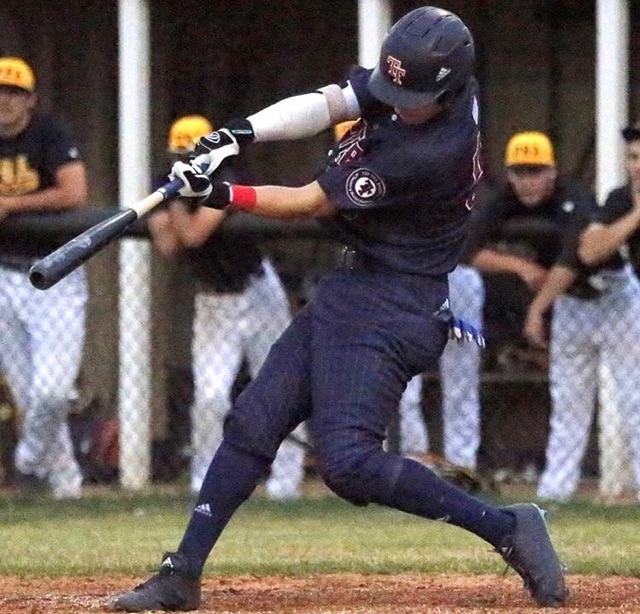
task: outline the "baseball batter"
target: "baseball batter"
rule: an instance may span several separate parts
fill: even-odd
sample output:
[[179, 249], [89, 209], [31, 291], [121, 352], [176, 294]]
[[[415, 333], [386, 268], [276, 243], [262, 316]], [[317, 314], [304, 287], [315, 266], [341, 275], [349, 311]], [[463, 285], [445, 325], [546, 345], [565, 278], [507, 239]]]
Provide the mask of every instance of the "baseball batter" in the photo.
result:
[[[149, 227], [155, 247], [166, 256], [178, 256], [190, 267], [196, 286], [192, 347], [194, 382], [194, 402], [191, 409], [191, 490], [195, 495], [199, 492], [210, 462], [222, 439], [222, 425], [230, 408], [232, 387], [245, 357], [252, 377], [256, 376], [272, 345], [290, 322], [289, 303], [279, 278], [268, 258], [262, 255], [253, 241], [240, 238], [229, 239], [215, 233], [227, 216], [235, 214], [203, 208], [194, 212], [184, 203], [178, 200], [150, 217]], [[295, 443], [285, 440], [274, 463], [275, 469], [267, 484], [267, 492], [275, 498], [296, 498], [302, 476], [304, 451]], [[210, 122], [201, 115], [188, 115], [175, 120], [169, 131], [168, 151], [173, 157], [191, 153], [198, 139], [213, 131]], [[219, 176], [230, 180], [236, 177], [229, 169], [220, 169]]]
[[334, 492], [355, 505], [380, 504], [430, 519], [439, 519], [468, 530], [490, 543], [521, 576], [538, 604], [556, 605], [565, 601], [564, 575], [539, 509], [531, 503], [496, 509], [445, 482], [419, 462], [383, 450], [385, 435], [409, 379], [437, 362], [448, 338], [448, 324], [437, 316], [449, 306], [447, 274], [455, 268], [463, 245], [473, 190], [478, 177], [479, 140], [473, 40], [464, 23], [452, 13], [432, 6], [410, 11], [392, 27], [384, 41], [376, 69], [354, 68], [344, 82], [284, 100], [202, 139], [197, 149], [210, 164], [208, 172], [249, 142], [289, 140], [315, 135], [342, 121], [361, 118], [351, 131], [350, 144], [328, 160], [325, 169], [315, 180], [301, 187], [245, 186], [210, 180], [206, 173], [181, 162], [173, 166], [173, 174], [187, 183], [182, 193], [208, 207], [240, 209], [258, 216], [286, 219], [312, 217], [320, 220], [345, 241], [343, 266], [322, 279], [312, 300], [301, 310], [273, 347], [259, 374], [234, 404], [225, 424], [224, 439], [209, 468], [190, 521], [177, 552], [165, 555], [158, 574], [114, 602], [119, 610], [169, 609], [188, 610], [200, 606], [200, 578], [207, 557], [234, 512], [252, 493], [285, 436], [306, 419], [322, 478]]
[[[81, 364], [84, 341], [87, 288], [84, 270], [78, 269], [46, 292], [37, 291], [29, 282], [28, 273], [31, 264], [46, 254], [46, 250], [24, 239], [0, 247], [0, 337], [2, 341], [0, 363], [21, 417], [20, 437], [15, 452], [15, 465], [20, 483], [26, 486], [47, 482], [55, 498], [73, 498], [81, 496], [82, 474], [73, 452], [67, 421], [68, 412]], [[87, 181], [76, 141], [68, 126], [59, 119], [36, 111], [35, 76], [29, 65], [22, 58], [2, 57], [0, 61], [0, 218], [19, 212], [47, 211], [52, 212], [83, 206], [87, 197]]]

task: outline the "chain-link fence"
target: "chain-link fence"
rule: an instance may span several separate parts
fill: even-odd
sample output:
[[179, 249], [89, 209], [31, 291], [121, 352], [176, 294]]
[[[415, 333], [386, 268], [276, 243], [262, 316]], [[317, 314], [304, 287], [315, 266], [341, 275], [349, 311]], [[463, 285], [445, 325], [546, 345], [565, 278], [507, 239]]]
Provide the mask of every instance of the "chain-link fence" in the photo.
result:
[[[180, 264], [157, 259], [146, 240], [126, 240], [118, 246], [116, 309], [88, 308], [90, 343], [84, 344], [87, 291], [82, 271], [44, 293], [30, 287], [25, 271], [0, 266], [0, 318], [4, 380], [0, 398], [1, 454], [4, 484], [33, 487], [37, 481], [59, 497], [80, 496], [80, 479], [87, 486], [111, 484], [137, 489], [151, 482], [172, 481], [196, 492], [220, 438], [222, 422], [231, 403], [258, 370], [270, 346], [296, 311], [312, 296], [317, 278], [339, 260], [339, 248], [323, 239], [262, 240], [266, 257], [240, 293], [219, 294], [202, 291]], [[399, 422], [389, 445], [410, 456], [431, 459], [441, 457], [478, 473], [494, 486], [523, 484], [538, 490], [546, 466], [552, 408], [548, 352], [529, 348], [520, 335], [530, 293], [512, 278], [480, 274], [466, 265], [450, 276], [453, 312], [477, 325], [483, 321], [488, 348], [449, 343], [437, 372], [424, 373], [411, 383], [400, 405]], [[592, 371], [593, 385], [584, 390], [566, 390], [556, 381], [556, 408], [573, 407], [578, 414], [558, 430], [554, 448], [556, 475], [547, 478], [552, 485], [544, 498], [563, 500], [583, 496], [612, 500], [635, 497], [636, 489], [629, 467], [628, 430], [620, 419], [611, 375], [603, 364]], [[287, 440], [274, 464], [273, 473], [261, 488], [272, 498], [291, 499], [315, 491], [313, 448], [302, 426]], [[113, 382], [92, 383], [91, 373], [102, 358], [96, 347], [116, 346]], [[569, 338], [579, 336], [586, 324], [578, 320]], [[620, 364], [634, 370], [639, 363], [634, 359]], [[119, 330], [117, 337], [99, 332], [102, 325], [106, 331]], [[65, 408], [72, 408], [65, 422]], [[600, 365], [594, 353], [592, 365]]]

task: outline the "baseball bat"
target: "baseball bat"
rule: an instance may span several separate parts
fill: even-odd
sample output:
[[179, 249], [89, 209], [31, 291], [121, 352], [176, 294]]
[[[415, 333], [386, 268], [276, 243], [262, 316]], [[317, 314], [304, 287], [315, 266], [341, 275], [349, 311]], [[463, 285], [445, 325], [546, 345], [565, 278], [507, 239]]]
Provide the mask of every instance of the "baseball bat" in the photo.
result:
[[45, 290], [51, 287], [78, 267], [108, 244], [123, 234], [127, 227], [143, 215], [166, 200], [175, 197], [184, 185], [182, 179], [176, 179], [159, 188], [132, 206], [93, 226], [67, 242], [48, 255], [35, 263], [29, 270], [29, 280], [34, 287], [41, 290]]

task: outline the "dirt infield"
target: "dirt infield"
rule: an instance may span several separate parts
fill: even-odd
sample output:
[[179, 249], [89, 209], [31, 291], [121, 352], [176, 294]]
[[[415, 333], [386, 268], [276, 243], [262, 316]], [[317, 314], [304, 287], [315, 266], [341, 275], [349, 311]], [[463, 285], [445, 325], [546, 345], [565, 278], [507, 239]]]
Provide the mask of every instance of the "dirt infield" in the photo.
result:
[[[283, 577], [240, 577], [205, 580], [201, 612], [224, 614], [451, 614], [533, 613], [542, 611], [531, 602], [514, 573], [505, 577], [492, 575], [477, 576], [405, 574], [396, 576], [341, 574], [297, 578]], [[70, 614], [110, 612], [112, 599], [121, 591], [129, 589], [137, 581], [124, 578], [78, 578], [34, 579], [3, 576], [0, 580], [0, 613], [5, 614]], [[571, 597], [562, 611], [571, 614], [614, 612], [640, 612], [640, 578], [568, 576]]]

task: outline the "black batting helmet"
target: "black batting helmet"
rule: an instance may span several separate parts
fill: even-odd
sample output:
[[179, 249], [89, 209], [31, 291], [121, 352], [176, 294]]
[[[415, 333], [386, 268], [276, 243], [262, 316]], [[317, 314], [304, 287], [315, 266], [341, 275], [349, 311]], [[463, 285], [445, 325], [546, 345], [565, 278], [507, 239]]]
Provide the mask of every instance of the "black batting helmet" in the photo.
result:
[[471, 34], [460, 18], [448, 11], [435, 7], [421, 7], [410, 12], [392, 26], [382, 44], [379, 62], [369, 79], [369, 89], [376, 98], [392, 106], [409, 108], [426, 105], [436, 101], [442, 102], [462, 89], [472, 74], [475, 57], [474, 43]]

